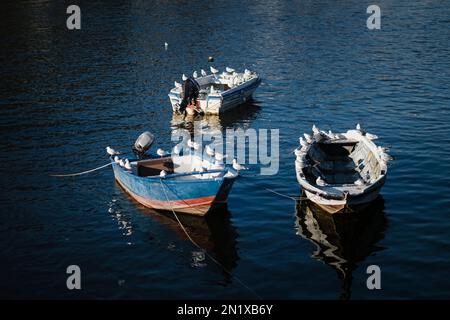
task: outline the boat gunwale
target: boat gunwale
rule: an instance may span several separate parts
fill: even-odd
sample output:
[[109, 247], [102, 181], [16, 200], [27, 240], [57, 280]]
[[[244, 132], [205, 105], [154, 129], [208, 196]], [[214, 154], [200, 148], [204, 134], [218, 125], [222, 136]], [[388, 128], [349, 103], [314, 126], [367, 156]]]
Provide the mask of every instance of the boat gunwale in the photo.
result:
[[[155, 180], [170, 180], [171, 183], [192, 183], [205, 182], [222, 181], [231, 179], [235, 179], [240, 175], [237, 171], [229, 167], [225, 169], [208, 170], [203, 172], [197, 171], [183, 173], [179, 173], [167, 174], [164, 178], [158, 175], [152, 176], [144, 176], [146, 177], [139, 176], [127, 170], [126, 170], [115, 162], [111, 156], [111, 161], [112, 165], [122, 170], [122, 172], [138, 180], [144, 181]], [[198, 175], [210, 174], [211, 173], [224, 173], [224, 175], [212, 178], [207, 178], [188, 180], [173, 180], [176, 178], [185, 176]], [[225, 174], [229, 172], [234, 175], [230, 177], [226, 177]], [[134, 159], [129, 162], [137, 162], [140, 160]]]

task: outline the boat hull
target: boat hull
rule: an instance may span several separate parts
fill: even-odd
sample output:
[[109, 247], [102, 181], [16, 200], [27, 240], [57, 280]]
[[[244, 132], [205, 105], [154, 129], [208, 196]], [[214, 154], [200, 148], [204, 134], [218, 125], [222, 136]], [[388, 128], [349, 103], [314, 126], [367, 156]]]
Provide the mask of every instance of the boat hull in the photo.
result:
[[113, 167], [115, 178], [118, 183], [130, 196], [143, 205], [150, 208], [160, 210], [173, 211], [199, 216], [205, 216], [213, 209], [227, 203], [228, 196], [235, 178], [206, 179], [190, 180], [162, 179], [158, 177], [150, 177], [142, 178], [127, 172], [114, 162]]
[[368, 193], [356, 196], [348, 196], [347, 199], [339, 200], [327, 199], [311, 192], [304, 190], [307, 198], [319, 206], [325, 211], [332, 214], [341, 212], [345, 209], [354, 210], [359, 209], [363, 206], [367, 205], [376, 199], [378, 196], [381, 188], [377, 188], [372, 191]]
[[367, 192], [355, 195], [348, 194], [345, 198], [338, 199], [334, 198], [334, 199], [318, 193], [313, 190], [308, 190], [308, 188], [302, 185], [303, 181], [304, 181], [300, 174], [301, 171], [298, 162], [295, 162], [296, 167], [297, 179], [303, 190], [307, 198], [319, 206], [325, 211], [331, 214], [337, 213], [342, 211], [346, 209], [354, 210], [370, 203], [377, 198], [384, 183], [384, 179], [378, 183], [376, 187], [372, 188]]

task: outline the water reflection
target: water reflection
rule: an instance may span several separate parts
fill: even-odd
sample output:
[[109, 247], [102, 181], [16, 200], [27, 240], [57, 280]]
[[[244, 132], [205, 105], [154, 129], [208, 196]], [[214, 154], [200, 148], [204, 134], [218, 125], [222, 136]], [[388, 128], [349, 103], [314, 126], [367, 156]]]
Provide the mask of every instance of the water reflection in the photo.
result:
[[228, 128], [232, 128], [239, 125], [244, 130], [250, 127], [251, 122], [256, 118], [261, 108], [258, 102], [254, 100], [248, 102], [233, 109], [233, 112], [229, 112], [219, 115], [183, 115], [173, 114], [171, 124], [173, 130], [182, 128], [187, 130], [192, 134], [194, 134], [194, 124], [202, 130], [205, 130], [211, 133], [218, 131], [219, 133]]
[[[231, 283], [232, 279], [231, 272], [237, 265], [239, 258], [237, 248], [237, 232], [230, 219], [231, 215], [227, 206], [219, 208], [204, 217], [199, 217], [190, 215], [182, 214], [177, 215], [180, 221], [194, 242], [199, 245], [201, 249], [195, 247], [191, 252], [191, 266], [195, 268], [202, 268], [215, 263], [207, 258], [203, 250], [207, 251], [211, 256], [221, 264], [225, 284]], [[176, 234], [181, 240], [190, 241], [174, 216], [172, 212], [158, 211], [148, 208], [136, 202], [127, 195], [140, 212], [163, 225]], [[117, 221], [118, 225], [124, 236], [129, 236], [133, 234], [133, 228], [130, 215], [124, 213], [114, 198], [109, 204], [109, 212]], [[173, 249], [173, 244], [169, 244], [169, 249]]]
[[358, 264], [364, 261], [366, 257], [377, 251], [383, 250], [383, 248], [376, 245], [380, 240], [384, 238], [384, 234], [387, 228], [387, 219], [384, 210], [384, 201], [380, 195], [369, 207], [359, 212], [346, 212], [332, 215], [323, 211], [313, 203], [307, 200], [302, 200], [297, 203], [297, 218], [296, 222], [297, 234], [310, 241], [317, 247], [312, 254], [312, 257], [321, 261], [335, 269], [341, 282], [342, 289], [340, 299], [349, 299], [351, 295], [352, 273], [357, 268]]

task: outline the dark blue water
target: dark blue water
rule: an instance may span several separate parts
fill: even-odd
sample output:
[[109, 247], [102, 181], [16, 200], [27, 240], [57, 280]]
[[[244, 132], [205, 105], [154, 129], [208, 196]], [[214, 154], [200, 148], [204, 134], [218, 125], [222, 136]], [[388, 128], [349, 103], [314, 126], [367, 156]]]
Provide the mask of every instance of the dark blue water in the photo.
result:
[[[336, 299], [350, 296], [355, 299], [450, 298], [450, 239], [448, 233], [450, 226], [450, 142], [449, 137], [450, 105], [450, 5], [440, 1], [378, 1], [382, 11], [381, 30], [371, 31], [366, 28], [367, 4], [360, 1], [271, 1], [266, 3], [240, 0], [188, 2], [99, 1], [79, 2], [82, 13], [82, 30], [67, 31], [65, 8], [71, 3], [44, 1], [9, 1], [1, 3], [0, 142], [0, 297], [9, 298], [250, 298], [256, 297], [236, 279], [240, 280], [263, 298], [312, 299]], [[49, 174], [81, 171], [107, 162], [104, 149], [108, 144], [126, 151], [141, 132], [148, 129], [157, 135], [157, 147], [169, 148], [173, 121], [167, 94], [174, 80], [180, 81], [181, 74], [208, 67], [207, 56], [215, 57], [214, 67], [252, 68], [264, 77], [252, 104], [224, 117], [204, 119], [211, 128], [263, 128], [280, 130], [280, 172], [274, 177], [255, 176], [237, 181], [229, 198], [228, 209], [206, 219], [183, 218], [194, 239], [226, 268], [232, 276], [208, 259], [198, 260], [199, 253], [171, 218], [138, 205], [115, 183], [110, 169], [74, 178], [52, 179]], [[330, 217], [315, 213], [307, 206], [268, 192], [264, 187], [289, 195], [301, 195], [295, 177], [292, 151], [297, 145], [299, 136], [315, 123], [325, 130], [347, 130], [358, 122], [380, 137], [379, 144], [390, 146], [393, 160], [381, 198], [358, 217]], [[66, 267], [76, 263], [82, 270], [82, 291], [66, 290]], [[372, 264], [381, 266], [382, 290], [369, 291], [366, 286], [366, 267]], [[257, 174], [256, 167], [247, 174]]]

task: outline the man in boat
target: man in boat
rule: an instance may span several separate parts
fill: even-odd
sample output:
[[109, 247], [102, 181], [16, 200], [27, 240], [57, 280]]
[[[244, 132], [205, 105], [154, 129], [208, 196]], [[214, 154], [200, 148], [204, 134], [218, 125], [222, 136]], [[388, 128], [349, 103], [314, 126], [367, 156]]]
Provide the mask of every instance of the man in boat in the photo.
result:
[[197, 107], [197, 99], [199, 95], [200, 86], [196, 80], [192, 77], [190, 77], [184, 82], [183, 86], [182, 97], [183, 97], [182, 101], [179, 105], [178, 110], [181, 113], [185, 113], [187, 108], [191, 109], [193, 109], [189, 111], [194, 111], [198, 112], [199, 111]]

